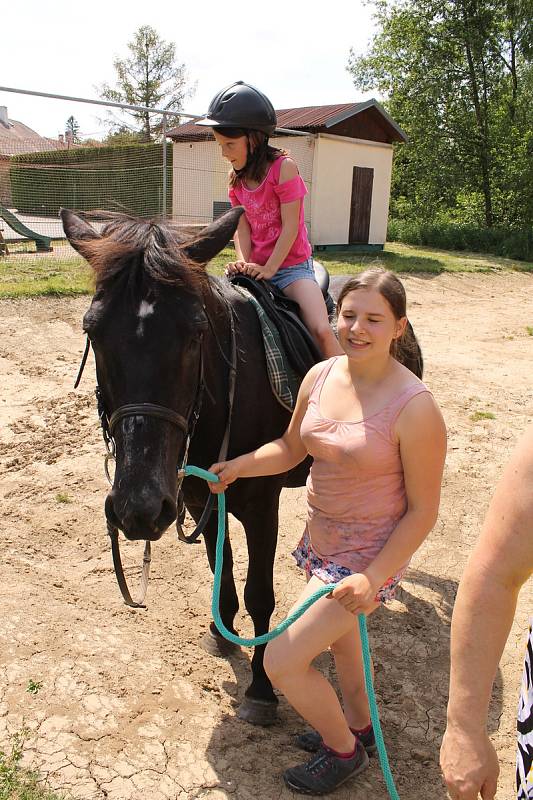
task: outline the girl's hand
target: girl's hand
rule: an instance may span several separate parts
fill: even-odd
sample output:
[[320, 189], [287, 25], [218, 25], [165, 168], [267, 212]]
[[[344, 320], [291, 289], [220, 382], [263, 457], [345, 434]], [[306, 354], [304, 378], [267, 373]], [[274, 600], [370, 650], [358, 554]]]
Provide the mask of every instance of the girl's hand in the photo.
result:
[[245, 272], [245, 267], [247, 266], [246, 262], [242, 261], [229, 262], [231, 263], [226, 264], [225, 269], [225, 273], [228, 277], [236, 274], [240, 272]]
[[259, 279], [266, 280], [270, 279], [278, 271], [265, 266], [262, 266], [255, 263], [250, 263], [245, 264], [242, 270], [244, 273], [259, 280]]
[[369, 612], [375, 605], [375, 598], [378, 587], [373, 586], [367, 576], [363, 573], [357, 573], [341, 580], [336, 587], [328, 597], [335, 599], [349, 612], [355, 615]]
[[237, 463], [239, 459], [231, 459], [233, 460], [213, 464], [208, 471], [217, 475], [219, 479], [218, 483], [208, 482], [208, 485], [211, 492], [217, 494], [224, 492], [230, 484], [234, 482], [239, 476]]

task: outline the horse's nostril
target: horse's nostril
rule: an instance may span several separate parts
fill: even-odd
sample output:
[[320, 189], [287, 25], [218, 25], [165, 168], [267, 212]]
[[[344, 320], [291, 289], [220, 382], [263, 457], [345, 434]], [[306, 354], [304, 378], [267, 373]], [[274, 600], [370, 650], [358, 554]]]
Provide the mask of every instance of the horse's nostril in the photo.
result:
[[170, 495], [158, 500], [156, 496], [142, 500], [140, 496], [133, 497], [120, 497], [111, 492], [106, 499], [105, 508], [107, 520], [116, 527], [120, 528], [129, 539], [148, 539], [157, 540], [177, 516], [176, 503]]
[[105, 503], [105, 515], [107, 520], [112, 526], [120, 528], [122, 527], [121, 523], [115, 511], [113, 502], [113, 498], [112, 493], [109, 493], [106, 498]]
[[164, 498], [162, 502], [161, 511], [156, 521], [156, 525], [159, 530], [162, 531], [166, 530], [176, 517], [177, 513], [177, 506], [175, 501], [170, 498]]

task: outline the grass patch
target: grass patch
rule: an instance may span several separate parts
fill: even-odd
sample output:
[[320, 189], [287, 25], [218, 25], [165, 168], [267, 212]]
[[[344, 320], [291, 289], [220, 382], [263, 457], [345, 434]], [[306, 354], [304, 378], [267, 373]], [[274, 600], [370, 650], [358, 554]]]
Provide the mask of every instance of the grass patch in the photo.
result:
[[526, 330], [528, 335], [531, 336], [533, 336], [533, 326], [526, 326]]
[[[446, 272], [500, 272], [509, 270], [533, 273], [533, 263], [495, 256], [444, 250], [393, 242], [387, 244], [384, 251], [367, 255], [342, 251], [322, 251], [316, 254], [316, 258], [323, 263], [332, 275], [346, 275], [358, 273], [372, 266], [380, 266], [398, 273], [440, 274]], [[0, 298], [11, 298], [41, 296], [68, 296], [93, 293], [93, 278], [91, 268], [63, 240], [54, 241], [54, 253], [16, 252], [0, 259]], [[222, 275], [225, 264], [235, 259], [235, 250], [227, 246], [209, 265], [209, 272], [214, 275]]]
[[494, 420], [495, 416], [492, 412], [476, 411], [470, 416], [470, 420], [474, 422], [485, 420]]
[[23, 767], [21, 763], [25, 742], [29, 733], [26, 728], [10, 737], [9, 748], [5, 750], [0, 750], [0, 800], [65, 800], [64, 796], [51, 791], [45, 786], [36, 773]]
[[66, 493], [64, 492], [60, 492], [56, 494], [55, 498], [58, 503], [62, 503], [67, 504], [72, 502], [72, 498]]
[[316, 258], [324, 264], [331, 274], [350, 274], [362, 271], [372, 266], [379, 266], [397, 273], [413, 273], [440, 274], [445, 272], [490, 273], [510, 270], [524, 272], [533, 272], [533, 263], [484, 254], [441, 250], [428, 247], [410, 245], [397, 242], [388, 242], [381, 253], [364, 255], [356, 253], [327, 251], [317, 253]]
[[92, 293], [93, 282], [91, 269], [80, 256], [68, 254], [63, 258], [44, 253], [28, 253], [23, 255], [14, 254], [0, 260], [0, 298], [9, 298], [26, 297], [52, 295], [56, 296], [67, 295], [88, 294]]

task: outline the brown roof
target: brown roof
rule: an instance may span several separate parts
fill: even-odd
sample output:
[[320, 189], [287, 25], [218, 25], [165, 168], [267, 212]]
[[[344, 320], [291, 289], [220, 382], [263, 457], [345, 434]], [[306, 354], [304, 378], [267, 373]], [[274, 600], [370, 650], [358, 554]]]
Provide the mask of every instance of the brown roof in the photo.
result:
[[0, 122], [0, 155], [7, 156], [29, 153], [46, 151], [67, 149], [68, 145], [64, 142], [46, 137], [42, 137], [32, 129], [20, 122], [15, 120], [10, 120], [7, 128], [4, 123]]
[[[276, 110], [278, 129], [285, 129], [300, 130], [312, 132], [338, 132], [330, 129], [364, 112], [370, 111], [379, 118], [383, 128], [387, 130], [391, 141], [407, 141], [407, 136], [376, 100], [372, 99], [364, 102], [294, 108]], [[212, 139], [211, 129], [203, 129], [192, 122], [187, 122], [170, 130], [167, 135], [175, 141], [208, 140]], [[341, 129], [339, 131], [340, 135], [350, 135]]]

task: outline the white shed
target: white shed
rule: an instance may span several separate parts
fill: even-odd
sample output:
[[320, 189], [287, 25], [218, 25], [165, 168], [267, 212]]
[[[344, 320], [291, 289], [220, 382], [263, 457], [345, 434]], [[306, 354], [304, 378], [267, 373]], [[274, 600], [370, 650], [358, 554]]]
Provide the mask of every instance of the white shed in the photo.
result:
[[[332, 249], [381, 250], [386, 240], [394, 142], [406, 142], [407, 137], [375, 99], [363, 103], [307, 107], [276, 111], [279, 128], [306, 134], [302, 135], [279, 131], [270, 139], [274, 145], [290, 151], [309, 190], [305, 203], [305, 219], [314, 250]], [[223, 159], [209, 130], [187, 123], [170, 130], [168, 134], [173, 141], [173, 191], [172, 214], [175, 221], [185, 224], [208, 223], [229, 207], [227, 192], [228, 165]]]

